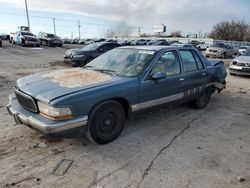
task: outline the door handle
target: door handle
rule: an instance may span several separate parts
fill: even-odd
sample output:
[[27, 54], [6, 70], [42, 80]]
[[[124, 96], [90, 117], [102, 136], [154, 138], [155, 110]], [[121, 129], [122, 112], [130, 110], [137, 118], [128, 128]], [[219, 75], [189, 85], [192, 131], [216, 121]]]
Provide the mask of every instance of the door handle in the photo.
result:
[[207, 74], [204, 72], [200, 75], [205, 76]]
[[184, 78], [180, 78], [179, 81], [184, 81]]

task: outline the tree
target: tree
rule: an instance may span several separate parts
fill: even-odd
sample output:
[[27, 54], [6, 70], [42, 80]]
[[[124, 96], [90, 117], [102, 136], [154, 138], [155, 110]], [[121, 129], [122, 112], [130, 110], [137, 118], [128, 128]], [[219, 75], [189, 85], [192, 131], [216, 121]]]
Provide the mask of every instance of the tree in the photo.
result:
[[214, 25], [212, 30], [208, 36], [214, 39], [225, 40], [244, 41], [250, 41], [250, 36], [249, 38], [250, 32], [250, 25], [249, 25], [243, 21], [237, 21], [231, 20], [233, 21], [223, 21]]
[[182, 35], [180, 31], [173, 31], [175, 32], [171, 32], [169, 36], [170, 37], [182, 37]]

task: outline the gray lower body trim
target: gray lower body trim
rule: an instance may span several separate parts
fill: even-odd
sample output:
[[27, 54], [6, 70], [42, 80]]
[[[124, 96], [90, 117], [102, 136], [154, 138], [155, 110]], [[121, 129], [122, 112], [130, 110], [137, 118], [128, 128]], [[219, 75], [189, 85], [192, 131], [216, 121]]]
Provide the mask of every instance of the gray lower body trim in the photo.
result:
[[175, 101], [183, 98], [184, 97], [184, 93], [180, 93], [173, 95], [157, 99], [152, 100], [138, 104], [134, 105], [131, 106], [132, 112], [148, 108], [162, 104]]

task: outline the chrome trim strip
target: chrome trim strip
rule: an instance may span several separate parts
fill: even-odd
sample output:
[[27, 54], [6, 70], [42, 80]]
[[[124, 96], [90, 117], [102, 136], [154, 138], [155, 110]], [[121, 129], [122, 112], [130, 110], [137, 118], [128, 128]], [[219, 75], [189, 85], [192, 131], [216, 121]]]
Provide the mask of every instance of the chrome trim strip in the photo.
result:
[[184, 93], [182, 93], [184, 92], [173, 95], [157, 99], [152, 100], [145, 102], [137, 104], [131, 106], [132, 112], [144, 109], [155, 106], [165, 103], [174, 101], [180, 99], [182, 99], [184, 97]]
[[13, 94], [12, 96], [11, 94], [9, 97], [10, 100], [8, 105], [6, 106], [9, 113], [11, 115], [15, 117], [15, 119], [19, 120], [19, 122], [32, 127], [39, 130], [45, 134], [57, 133], [60, 132], [69, 130], [75, 128], [87, 125], [88, 121], [88, 117], [87, 115], [69, 120], [54, 121], [58, 123], [45, 124], [44, 122], [43, 122], [36, 119], [32, 116], [27, 116], [23, 114], [18, 113], [13, 107], [12, 105], [12, 101], [14, 98]]

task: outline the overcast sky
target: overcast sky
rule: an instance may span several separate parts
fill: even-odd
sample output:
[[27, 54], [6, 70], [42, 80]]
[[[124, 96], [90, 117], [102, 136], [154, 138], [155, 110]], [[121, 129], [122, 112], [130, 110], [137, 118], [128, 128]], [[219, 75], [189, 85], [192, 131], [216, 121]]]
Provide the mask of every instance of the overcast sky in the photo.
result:
[[[214, 24], [220, 21], [233, 19], [240, 20], [244, 20], [249, 23], [250, 21], [250, 0], [125, 0], [38, 0], [27, 0], [30, 13], [31, 29], [36, 34], [40, 29], [51, 33], [53, 30], [52, 17], [56, 18], [57, 34], [70, 37], [72, 31], [75, 36], [77, 33], [77, 19], [81, 20], [82, 30], [84, 37], [101, 36], [107, 29], [112, 29], [118, 25], [123, 29], [121, 26], [134, 26], [130, 28], [136, 33], [139, 26], [142, 27], [142, 32], [153, 33], [153, 26], [163, 23], [167, 26], [167, 32], [179, 30], [184, 34], [190, 33], [209, 32]], [[17, 25], [27, 25], [25, 14], [24, 0], [0, 0], [0, 33], [5, 32], [15, 31]], [[42, 17], [50, 17], [48, 18], [40, 18]], [[17, 15], [10, 15], [12, 14], [19, 14]]]

